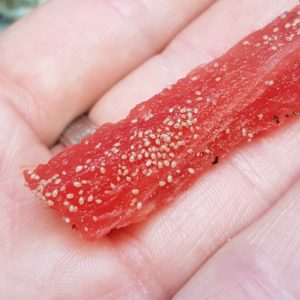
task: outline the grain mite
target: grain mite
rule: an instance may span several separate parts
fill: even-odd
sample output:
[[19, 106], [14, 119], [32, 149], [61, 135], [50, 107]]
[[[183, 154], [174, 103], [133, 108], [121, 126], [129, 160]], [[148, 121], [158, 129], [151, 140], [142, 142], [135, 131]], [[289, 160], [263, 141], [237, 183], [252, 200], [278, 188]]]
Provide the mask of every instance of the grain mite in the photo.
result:
[[191, 185], [208, 168], [220, 163], [226, 154], [243, 142], [250, 142], [259, 135], [281, 126], [288, 120], [299, 117], [300, 107], [300, 11], [298, 6], [290, 12], [282, 15], [263, 29], [248, 36], [221, 57], [192, 71], [189, 75], [150, 99], [136, 106], [125, 119], [115, 124], [105, 124], [92, 135], [84, 139], [80, 144], [69, 147], [54, 157], [46, 164], [42, 164], [32, 171], [25, 170], [24, 175], [27, 184], [34, 194], [48, 206], [59, 212], [65, 221], [80, 231], [83, 236], [89, 239], [98, 238], [115, 228], [119, 228], [141, 220], [155, 209], [170, 202]]

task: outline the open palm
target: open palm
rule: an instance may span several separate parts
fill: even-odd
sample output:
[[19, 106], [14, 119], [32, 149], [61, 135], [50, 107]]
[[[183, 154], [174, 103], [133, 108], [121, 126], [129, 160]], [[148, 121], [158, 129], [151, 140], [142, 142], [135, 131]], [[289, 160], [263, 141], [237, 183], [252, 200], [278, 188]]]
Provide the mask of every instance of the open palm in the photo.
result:
[[298, 0], [218, 0], [153, 0], [149, 1], [137, 0], [52, 0], [28, 17], [20, 21], [0, 36], [0, 299], [163, 299], [248, 299], [300, 299], [300, 154], [300, 122], [294, 122], [270, 136], [245, 146], [200, 178], [193, 187], [170, 205], [143, 222], [115, 232], [95, 242], [88, 242], [82, 239], [77, 232], [64, 225], [56, 214], [42, 207], [24, 186], [21, 171], [25, 164], [36, 164], [51, 157], [50, 149], [68, 124], [76, 117], [88, 111], [90, 119], [98, 125], [124, 117], [131, 107], [183, 76], [194, 67], [219, 55], [248, 33], [262, 26], [279, 14], [295, 5]]

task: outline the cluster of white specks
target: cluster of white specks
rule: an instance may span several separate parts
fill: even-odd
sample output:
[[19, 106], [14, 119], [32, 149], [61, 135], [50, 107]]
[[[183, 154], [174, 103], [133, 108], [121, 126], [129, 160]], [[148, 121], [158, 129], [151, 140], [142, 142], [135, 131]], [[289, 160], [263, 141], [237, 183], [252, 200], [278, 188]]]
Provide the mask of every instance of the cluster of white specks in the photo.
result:
[[[169, 115], [162, 121], [162, 126], [155, 130], [135, 130], [128, 140], [136, 140], [136, 144], [131, 145], [129, 152], [121, 155], [121, 163], [119, 163], [117, 173], [118, 176], [117, 181], [121, 181], [121, 177], [125, 177], [126, 181], [129, 182], [140, 172], [145, 176], [149, 176], [160, 169], [167, 168], [176, 168], [177, 164], [174, 159], [176, 155], [174, 152], [185, 145], [184, 130], [189, 129], [194, 139], [198, 139], [198, 134], [193, 132], [196, 130], [195, 125], [197, 121], [198, 109], [177, 106], [168, 109]], [[130, 173], [130, 169], [127, 165], [127, 162], [134, 163], [143, 160], [143, 162], [139, 163], [139, 168], [134, 172], [137, 174]], [[168, 174], [166, 180], [167, 181], [160, 181], [158, 186], [164, 186], [166, 182], [171, 183], [173, 182], [172, 174]], [[201, 91], [196, 91], [195, 95], [201, 95]], [[192, 153], [192, 149], [187, 149], [188, 153]], [[174, 112], [174, 117], [171, 116]]]
[[[278, 26], [274, 27], [272, 30], [272, 34], [264, 34], [262, 37], [262, 43], [257, 43], [256, 42], [255, 47], [259, 48], [263, 45], [270, 45], [269, 50], [270, 48], [270, 51], [274, 52], [280, 49], [283, 45], [282, 41], [280, 41], [281, 36], [280, 32], [285, 35], [285, 40], [289, 42], [290, 42], [294, 39], [296, 35], [300, 35], [300, 31], [299, 27], [300, 23], [300, 18], [296, 17], [293, 21], [285, 23], [282, 27]], [[251, 41], [246, 40], [242, 42], [242, 45], [251, 45]], [[281, 17], [282, 19], [286, 18], [287, 14], [283, 14]]]
[[142, 207], [142, 202], [137, 202], [137, 206], [136, 204], [137, 209], [141, 209]]

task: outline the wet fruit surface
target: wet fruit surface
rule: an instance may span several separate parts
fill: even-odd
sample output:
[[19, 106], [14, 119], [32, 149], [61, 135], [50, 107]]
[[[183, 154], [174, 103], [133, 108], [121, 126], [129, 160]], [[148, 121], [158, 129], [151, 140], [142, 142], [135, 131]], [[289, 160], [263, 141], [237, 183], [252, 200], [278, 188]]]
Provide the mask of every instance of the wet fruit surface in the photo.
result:
[[240, 144], [250, 142], [260, 134], [282, 125], [288, 120], [300, 115], [300, 9], [296, 8], [289, 13], [284, 14], [263, 29], [248, 36], [223, 56], [206, 65], [198, 67], [185, 78], [148, 100], [135, 107], [126, 119], [116, 124], [107, 124], [98, 129], [96, 133], [85, 139], [80, 144], [69, 147], [45, 164], [40, 165], [33, 171], [24, 170], [24, 175], [29, 188], [48, 206], [58, 211], [67, 223], [74, 225], [87, 238], [92, 239], [100, 237], [115, 228], [119, 228], [141, 220], [155, 209], [173, 200], [181, 192], [187, 188], [201, 175], [204, 170], [220, 162], [226, 154]]

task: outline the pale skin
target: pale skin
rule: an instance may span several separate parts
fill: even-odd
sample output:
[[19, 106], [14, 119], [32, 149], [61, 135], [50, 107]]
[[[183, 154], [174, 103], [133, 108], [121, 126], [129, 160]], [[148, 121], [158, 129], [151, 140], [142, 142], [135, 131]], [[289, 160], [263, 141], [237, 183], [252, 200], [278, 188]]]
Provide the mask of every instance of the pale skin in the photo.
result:
[[154, 0], [150, 1], [118, 0], [103, 1], [95, 0], [53, 0], [0, 35], [0, 290], [0, 299], [168, 299], [172, 297], [178, 299], [300, 299], [300, 180], [300, 121], [295, 121], [276, 132], [239, 149], [199, 179], [193, 187], [166, 208], [154, 214], [143, 222], [115, 232], [93, 243], [83, 240], [76, 231], [65, 225], [57, 215], [43, 208], [25, 187], [21, 173], [22, 167], [48, 160], [52, 156], [53, 147], [66, 126], [77, 116], [87, 111], [92, 121], [98, 125], [124, 117], [132, 106], [158, 92], [165, 86], [183, 76], [194, 67], [219, 55], [248, 33], [264, 25], [281, 13], [297, 4], [297, 0], [240, 0], [185, 0]]

